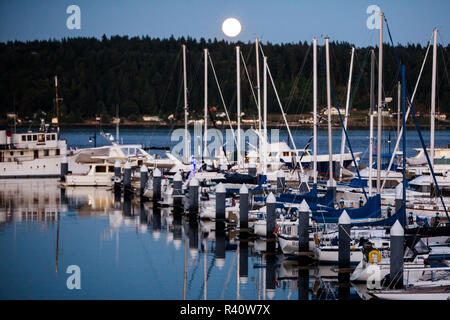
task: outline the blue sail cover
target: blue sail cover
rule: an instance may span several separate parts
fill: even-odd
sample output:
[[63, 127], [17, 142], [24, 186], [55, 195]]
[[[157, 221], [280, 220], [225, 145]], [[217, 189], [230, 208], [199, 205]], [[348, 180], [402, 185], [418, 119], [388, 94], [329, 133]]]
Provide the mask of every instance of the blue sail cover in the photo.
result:
[[333, 191], [331, 189], [327, 189], [327, 191], [325, 195], [317, 198], [317, 202], [320, 206], [321, 205], [332, 208], [334, 207]]
[[276, 201], [278, 202], [287, 203], [300, 203], [304, 200], [306, 200], [309, 206], [310, 204], [310, 207], [313, 202], [315, 207], [318, 197], [317, 192], [317, 186], [314, 184], [312, 188], [309, 192], [303, 194], [283, 193], [276, 197]]
[[321, 223], [337, 223], [340, 216], [345, 209], [350, 218], [353, 219], [381, 218], [381, 199], [380, 195], [376, 195], [368, 199], [368, 200], [363, 207], [357, 208], [353, 208], [337, 209], [326, 207], [316, 207], [320, 210], [313, 211], [312, 217], [316, 222]]
[[367, 222], [353, 222], [351, 225], [352, 227], [357, 226], [392, 226], [395, 222], [395, 221], [399, 220], [399, 221], [404, 228], [406, 224], [406, 211], [405, 206], [402, 206], [395, 214], [388, 218], [375, 221]]
[[368, 180], [360, 179], [354, 179], [349, 183], [349, 187], [356, 188], [361, 188], [366, 187], [368, 186], [367, 181]]

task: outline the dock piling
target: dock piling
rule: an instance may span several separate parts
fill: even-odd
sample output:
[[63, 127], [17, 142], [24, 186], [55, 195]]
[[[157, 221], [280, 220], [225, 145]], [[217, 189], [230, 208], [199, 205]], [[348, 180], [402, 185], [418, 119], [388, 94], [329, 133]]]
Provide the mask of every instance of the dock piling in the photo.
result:
[[403, 288], [403, 268], [404, 246], [404, 230], [399, 221], [397, 220], [394, 224], [390, 231], [390, 283], [392, 288], [399, 289]]
[[162, 179], [161, 175], [161, 171], [157, 168], [156, 167], [153, 171], [153, 201], [160, 201], [161, 199], [161, 179]]
[[244, 183], [240, 189], [239, 216], [240, 214], [240, 229], [247, 229], [248, 227], [248, 222], [249, 202], [249, 198], [248, 189]]
[[148, 179], [148, 170], [147, 166], [143, 165], [142, 165], [140, 169], [140, 195], [141, 197], [144, 195], [145, 189], [147, 185]]
[[215, 189], [216, 195], [216, 211], [215, 216], [216, 214], [216, 220], [225, 220], [225, 204], [226, 190], [225, 186], [221, 183], [219, 183]]
[[309, 234], [308, 229], [309, 231], [310, 213], [310, 209], [306, 201], [307, 200], [303, 200], [301, 204], [300, 204], [298, 220], [299, 224], [298, 225], [299, 249], [299, 252], [308, 252], [309, 250]]
[[194, 178], [191, 179], [189, 186], [189, 213], [192, 214], [197, 214], [199, 205], [198, 203], [199, 201], [199, 183], [198, 179], [194, 177]]
[[276, 215], [275, 211], [276, 207], [276, 199], [273, 193], [271, 192], [267, 198], [266, 201], [266, 211], [267, 215], [266, 220], [266, 237], [269, 238], [273, 238], [275, 237], [274, 233], [275, 229]]

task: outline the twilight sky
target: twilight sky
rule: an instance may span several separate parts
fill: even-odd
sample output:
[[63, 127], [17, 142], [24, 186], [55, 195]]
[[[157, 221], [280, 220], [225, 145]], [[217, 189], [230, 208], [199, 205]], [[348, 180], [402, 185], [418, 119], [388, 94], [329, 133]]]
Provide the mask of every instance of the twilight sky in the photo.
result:
[[[439, 29], [438, 43], [448, 45], [450, 38], [450, 1], [446, 0], [392, 0], [386, 1], [346, 0], [342, 1], [328, 0], [228, 0], [224, 1], [212, 0], [74, 0], [0, 0], [0, 43], [12, 40], [59, 39], [65, 37], [96, 37], [116, 35], [140, 36], [147, 35], [151, 37], [190, 36], [194, 38], [214, 38], [231, 40], [252, 41], [257, 36], [264, 42], [282, 43], [304, 41], [310, 42], [314, 35], [320, 39], [328, 34], [330, 40], [345, 41], [361, 46], [376, 45], [378, 36], [378, 30], [369, 30], [365, 24], [370, 15], [365, 11], [369, 5], [378, 5], [387, 17], [395, 43], [427, 43], [435, 26]], [[229, 39], [221, 32], [221, 23], [228, 17], [236, 17], [242, 23], [242, 32], [237, 38]], [[81, 12], [81, 29], [68, 29], [66, 21], [70, 15], [65, 10], [71, 5], [79, 5]], [[385, 41], [389, 40], [385, 32]]]

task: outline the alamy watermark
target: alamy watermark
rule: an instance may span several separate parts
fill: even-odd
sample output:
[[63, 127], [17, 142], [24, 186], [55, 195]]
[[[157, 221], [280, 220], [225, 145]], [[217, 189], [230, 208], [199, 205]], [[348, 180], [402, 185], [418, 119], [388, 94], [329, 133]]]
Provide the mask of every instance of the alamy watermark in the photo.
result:
[[[171, 154], [179, 160], [188, 157], [201, 158], [202, 156], [209, 157], [217, 157], [224, 156], [231, 162], [235, 153], [239, 150], [243, 158], [247, 152], [254, 150], [257, 155], [264, 144], [262, 142], [264, 139], [263, 134], [254, 129], [240, 130], [240, 142], [239, 144], [238, 131], [229, 129], [223, 130], [212, 128], [208, 129], [205, 137], [203, 125], [197, 121], [194, 125], [193, 136], [190, 131], [185, 132], [185, 129], [180, 128], [172, 131], [171, 138], [171, 142], [179, 142], [171, 149]], [[279, 129], [271, 129], [267, 136], [268, 143], [266, 152], [276, 152], [278, 148], [280, 140]], [[204, 142], [206, 137], [207, 143], [207, 147], [205, 151], [204, 147]], [[187, 142], [188, 151], [186, 149], [186, 138]]]
[[366, 25], [368, 29], [372, 30], [375, 29], [380, 29], [380, 22], [379, 13], [381, 10], [379, 6], [377, 5], [369, 5], [366, 10], [366, 13], [370, 15], [367, 19], [366, 21]]
[[71, 5], [67, 7], [66, 12], [66, 13], [71, 15], [66, 19], [66, 25], [69, 30], [77, 29], [81, 29], [81, 10], [79, 6], [77, 5]]
[[71, 290], [75, 289], [80, 290], [81, 288], [81, 270], [79, 266], [75, 265], [71, 265], [67, 267], [66, 272], [68, 274], [72, 274], [67, 278], [66, 285], [69, 290]]

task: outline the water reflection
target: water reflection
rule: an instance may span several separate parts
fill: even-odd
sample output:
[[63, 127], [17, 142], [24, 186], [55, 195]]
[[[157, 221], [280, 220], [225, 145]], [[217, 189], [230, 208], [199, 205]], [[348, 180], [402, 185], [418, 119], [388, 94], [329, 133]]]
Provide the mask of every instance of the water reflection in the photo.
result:
[[[56, 179], [6, 180], [0, 192], [0, 286], [9, 290], [0, 290], [0, 298], [121, 299], [284, 299], [356, 299], [363, 289], [356, 291], [349, 285], [339, 285], [338, 276], [331, 266], [300, 266], [296, 260], [288, 260], [276, 252], [276, 241], [252, 240], [245, 234], [240, 234], [226, 223], [200, 220], [174, 212], [169, 208], [160, 208], [151, 203], [142, 203], [139, 198], [126, 198], [105, 188], [60, 188]], [[67, 279], [66, 268], [73, 264], [79, 265], [83, 275], [81, 292], [75, 292], [67, 289], [65, 284]]]

